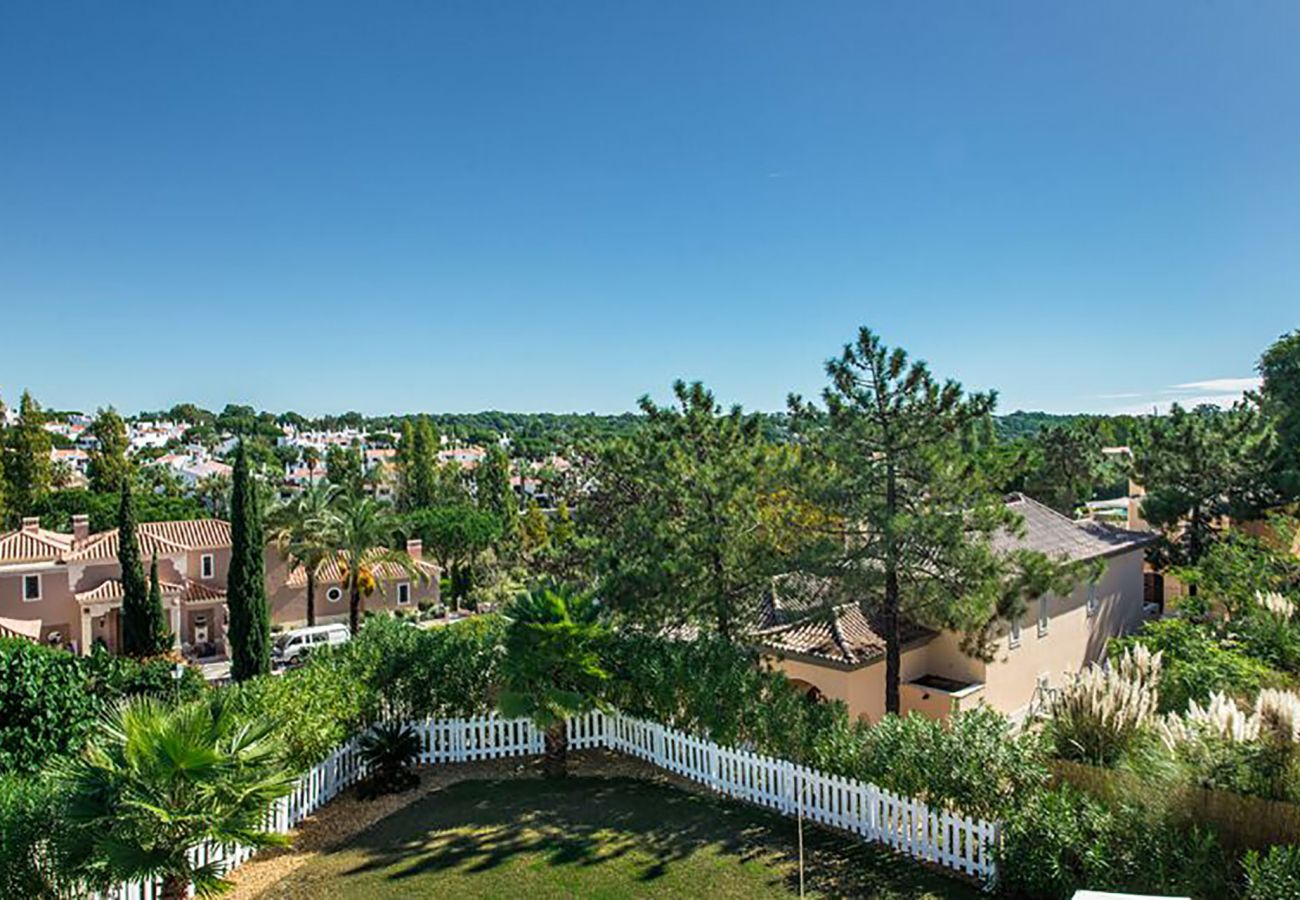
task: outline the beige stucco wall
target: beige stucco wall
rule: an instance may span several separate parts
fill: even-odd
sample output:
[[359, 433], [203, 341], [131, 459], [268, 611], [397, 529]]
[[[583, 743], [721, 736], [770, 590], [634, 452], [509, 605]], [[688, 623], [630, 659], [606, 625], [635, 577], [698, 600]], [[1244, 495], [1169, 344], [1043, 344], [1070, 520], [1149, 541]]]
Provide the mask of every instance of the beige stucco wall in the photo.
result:
[[[62, 567], [46, 563], [37, 563], [25, 566], [8, 566], [0, 576], [0, 617], [29, 621], [38, 619], [42, 622], [41, 635], [43, 641], [55, 630], [61, 634], [65, 643], [74, 642], [80, 647], [83, 640], [78, 605], [68, 584], [66, 573]], [[22, 593], [24, 578], [26, 574], [35, 574], [40, 578], [41, 600], [25, 601]]]
[[[858, 669], [847, 671], [801, 660], [771, 656], [766, 658], [769, 663], [782, 670], [789, 678], [815, 686], [826, 698], [845, 702], [851, 716], [870, 722], [877, 722], [885, 714], [885, 667], [883, 659]], [[901, 677], [904, 682], [927, 673], [927, 645], [904, 648], [901, 657]]]
[[1005, 627], [997, 640], [994, 660], [985, 667], [985, 701], [1000, 711], [1013, 715], [1022, 711], [1031, 701], [1040, 675], [1046, 675], [1049, 685], [1059, 685], [1064, 676], [1104, 658], [1106, 644], [1113, 637], [1135, 631], [1142, 622], [1143, 581], [1143, 552], [1139, 549], [1108, 558], [1105, 570], [1096, 586], [1098, 609], [1092, 617], [1087, 614], [1088, 584], [1081, 584], [1067, 597], [1050, 596], [1048, 600], [1049, 622], [1047, 634], [1041, 637], [1037, 633], [1037, 604], [1032, 602], [1021, 625], [1021, 644], [1014, 649], [1009, 646], [1009, 635]]

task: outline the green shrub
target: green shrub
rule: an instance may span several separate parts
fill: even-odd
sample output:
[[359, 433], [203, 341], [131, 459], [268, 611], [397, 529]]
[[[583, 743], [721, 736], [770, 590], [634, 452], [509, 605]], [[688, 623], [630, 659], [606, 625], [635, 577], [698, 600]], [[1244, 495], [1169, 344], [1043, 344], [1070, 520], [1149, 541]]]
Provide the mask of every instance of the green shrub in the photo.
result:
[[39, 770], [49, 758], [79, 748], [103, 707], [103, 699], [88, 690], [81, 659], [65, 651], [38, 645], [20, 639], [0, 639], [0, 772], [33, 772]]
[[40, 776], [0, 775], [0, 897], [19, 898], [51, 896], [55, 894], [55, 882], [60, 872], [65, 871], [59, 845], [51, 841], [64, 831], [60, 816], [62, 801], [58, 788], [51, 780]]
[[1037, 792], [1011, 810], [1004, 822], [1002, 844], [997, 852], [1000, 891], [1015, 898], [1067, 898], [1081, 888], [1125, 892], [1182, 895], [1205, 899], [1229, 896], [1233, 891], [1231, 862], [1213, 832], [1205, 828], [1179, 828], [1158, 812], [1131, 805], [1109, 807], [1067, 785], [1057, 790]]
[[1245, 880], [1244, 900], [1292, 900], [1300, 895], [1300, 847], [1279, 845], [1270, 848], [1267, 854], [1262, 855], [1257, 851], [1249, 851], [1242, 860]]
[[1049, 779], [1042, 740], [1034, 734], [1013, 735], [1008, 719], [992, 710], [980, 708], [957, 714], [948, 724], [913, 713], [905, 717], [886, 716], [866, 733], [854, 775], [901, 794], [922, 799], [930, 805], [955, 807], [972, 816], [999, 818], [1012, 802], [1041, 788]]
[[1161, 712], [1182, 712], [1191, 701], [1206, 703], [1214, 692], [1220, 692], [1239, 697], [1252, 697], [1263, 687], [1285, 684], [1286, 678], [1261, 661], [1252, 658], [1233, 642], [1220, 639], [1210, 624], [1176, 617], [1146, 623], [1139, 636], [1112, 642], [1112, 655], [1117, 655], [1133, 643], [1141, 643], [1153, 652], [1161, 652], [1164, 659], [1159, 685], [1159, 707]]

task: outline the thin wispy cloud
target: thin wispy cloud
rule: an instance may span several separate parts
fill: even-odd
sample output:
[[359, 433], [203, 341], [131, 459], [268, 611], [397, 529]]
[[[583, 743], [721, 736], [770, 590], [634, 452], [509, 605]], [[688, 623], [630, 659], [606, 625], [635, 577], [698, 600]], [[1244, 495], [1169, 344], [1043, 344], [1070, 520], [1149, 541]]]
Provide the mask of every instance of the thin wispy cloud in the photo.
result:
[[1260, 378], [1252, 376], [1211, 378], [1167, 386], [1151, 392], [1132, 392], [1098, 395], [1098, 400], [1117, 400], [1138, 401], [1118, 404], [1106, 410], [1113, 414], [1148, 414], [1152, 412], [1166, 413], [1175, 402], [1185, 408], [1209, 405], [1227, 408], [1240, 401], [1246, 391], [1257, 389], [1261, 382]]

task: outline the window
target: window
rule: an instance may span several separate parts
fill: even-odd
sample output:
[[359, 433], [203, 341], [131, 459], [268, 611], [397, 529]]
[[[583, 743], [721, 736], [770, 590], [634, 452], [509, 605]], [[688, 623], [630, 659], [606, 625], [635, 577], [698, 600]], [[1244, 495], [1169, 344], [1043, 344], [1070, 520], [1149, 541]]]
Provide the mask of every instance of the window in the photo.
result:
[[408, 605], [410, 602], [410, 583], [400, 583], [397, 588], [397, 605]]
[[39, 601], [41, 597], [40, 575], [23, 575], [23, 598], [25, 602]]
[[1048, 612], [1048, 598], [1044, 596], [1039, 598], [1037, 629], [1037, 633], [1040, 638], [1046, 636], [1048, 632], [1049, 619]]
[[210, 579], [214, 577], [214, 558], [212, 554], [205, 554], [201, 556], [201, 577], [204, 579]]
[[1099, 603], [1097, 595], [1097, 588], [1095, 583], [1089, 582], [1087, 589], [1087, 614], [1090, 618], [1097, 613], [1099, 608]]
[[340, 601], [342, 597], [342, 591], [337, 585], [329, 588], [326, 594], [327, 600], [332, 603], [336, 603]]
[[1012, 620], [1010, 624], [1009, 641], [1009, 645], [1010, 649], [1014, 649], [1020, 646], [1021, 632], [1021, 627], [1019, 617]]

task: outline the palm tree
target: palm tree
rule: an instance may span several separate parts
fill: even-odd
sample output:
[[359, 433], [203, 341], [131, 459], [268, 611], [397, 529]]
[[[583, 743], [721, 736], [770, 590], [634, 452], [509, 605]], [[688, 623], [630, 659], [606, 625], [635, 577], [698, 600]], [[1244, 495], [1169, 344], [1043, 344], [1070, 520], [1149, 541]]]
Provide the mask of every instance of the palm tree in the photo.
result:
[[574, 593], [565, 588], [549, 586], [519, 596], [505, 613], [511, 620], [507, 631], [503, 689], [497, 700], [502, 714], [511, 717], [528, 717], [545, 733], [544, 773], [559, 778], [567, 773], [567, 719], [599, 706], [597, 691], [608, 675], [601, 665], [598, 648], [605, 629], [599, 620], [599, 607], [588, 595]]
[[335, 550], [331, 537], [337, 525], [336, 505], [339, 491], [336, 487], [326, 482], [317, 483], [313, 482], [289, 501], [275, 508], [268, 517], [269, 537], [290, 568], [302, 566], [306, 577], [306, 617], [308, 626], [315, 625], [315, 602], [317, 579], [321, 568], [332, 556]]
[[320, 452], [318, 448], [308, 444], [304, 449], [303, 454], [303, 459], [309, 470], [309, 481], [314, 484], [314, 473], [321, 460]]
[[218, 894], [228, 886], [214, 865], [195, 865], [188, 851], [205, 841], [225, 845], [241, 844], [255, 848], [284, 843], [283, 836], [263, 830], [264, 815], [270, 803], [294, 790], [296, 775], [285, 765], [283, 744], [271, 735], [271, 723], [239, 719], [225, 694], [210, 699], [172, 707], [149, 697], [137, 697], [111, 710], [83, 754], [62, 764], [56, 772], [68, 790], [67, 812], [73, 856], [87, 877], [96, 882], [144, 879], [162, 879], [161, 900], [184, 899], [191, 882], [200, 897]]
[[355, 635], [359, 630], [363, 595], [368, 596], [377, 589], [383, 591], [384, 571], [395, 568], [414, 579], [426, 579], [426, 573], [405, 551], [392, 549], [388, 544], [395, 539], [397, 524], [384, 506], [365, 495], [344, 492], [339, 499], [330, 538], [350, 598], [349, 621], [351, 632]]

